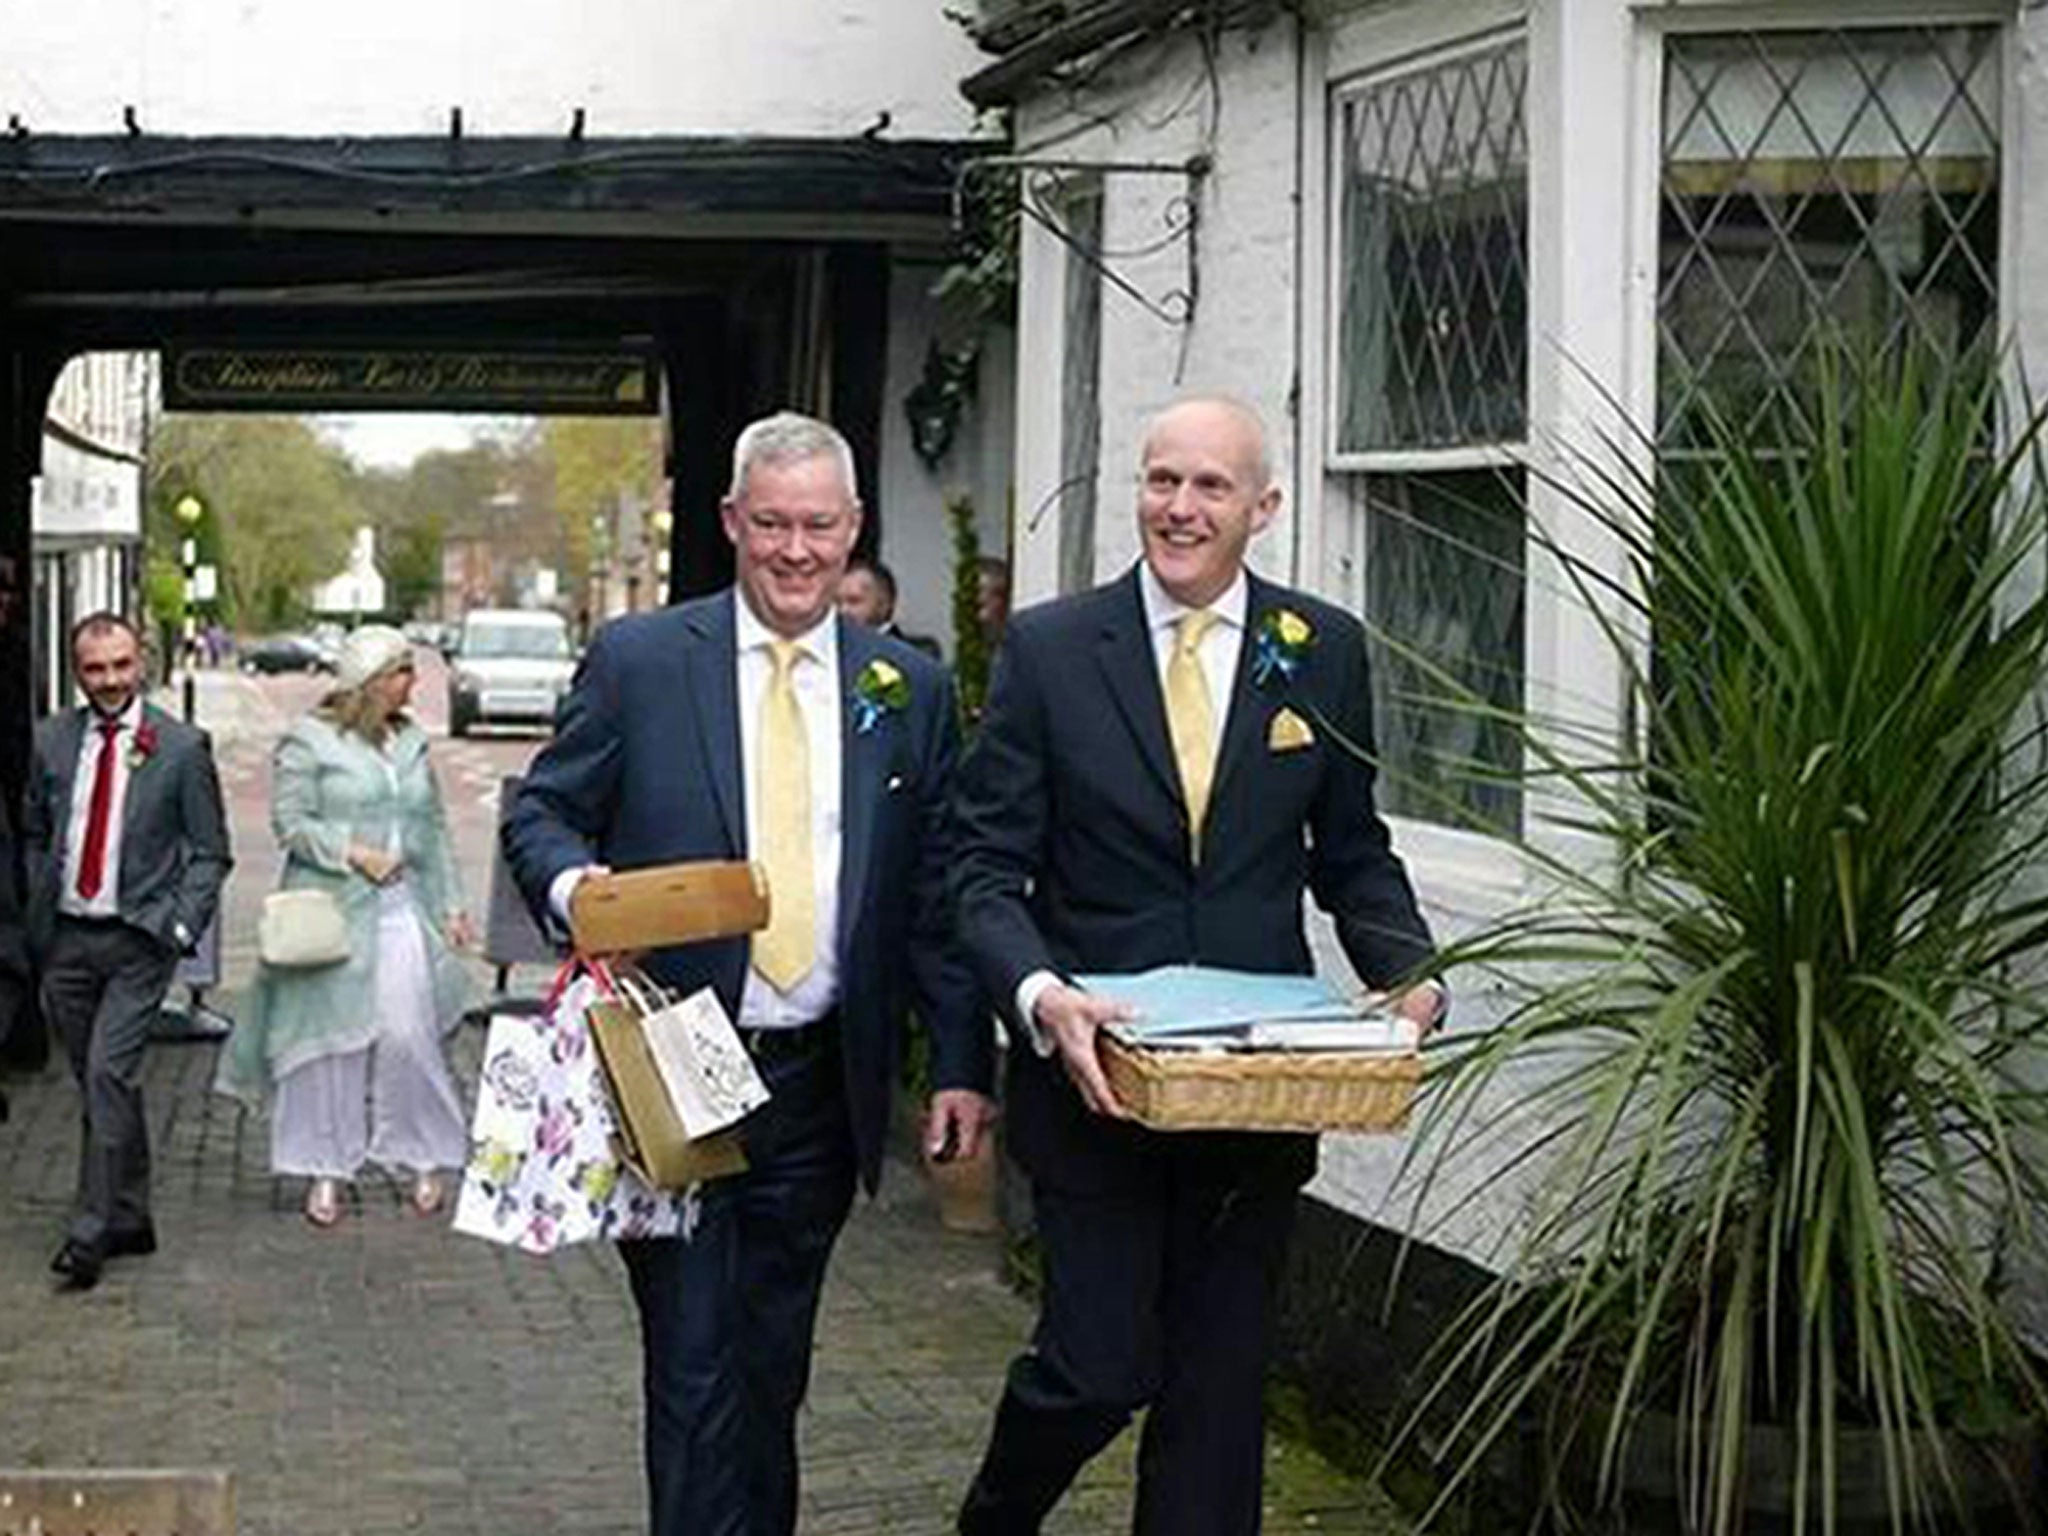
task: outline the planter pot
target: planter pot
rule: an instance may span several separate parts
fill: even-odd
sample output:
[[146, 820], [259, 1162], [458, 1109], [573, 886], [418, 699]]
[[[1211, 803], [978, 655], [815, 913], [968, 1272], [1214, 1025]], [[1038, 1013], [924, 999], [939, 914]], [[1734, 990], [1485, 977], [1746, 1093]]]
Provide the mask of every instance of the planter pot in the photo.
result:
[[940, 1163], [924, 1158], [924, 1167], [937, 1201], [941, 1225], [949, 1231], [976, 1234], [991, 1234], [1003, 1230], [998, 1201], [1000, 1158], [993, 1131], [984, 1136], [974, 1156]]
[[[2042, 1530], [2043, 1448], [2038, 1433], [1986, 1439], [1950, 1433], [1940, 1436], [1940, 1450], [1963, 1493], [1966, 1509], [1959, 1515], [1940, 1486], [1933, 1437], [1916, 1436], [1922, 1476], [1941, 1514], [1935, 1530], [2032, 1536]], [[1625, 1526], [1629, 1534], [1685, 1531], [1678, 1497], [1680, 1453], [1685, 1432], [1672, 1414], [1647, 1413], [1638, 1427], [1622, 1466], [1622, 1493], [1628, 1513]], [[1746, 1435], [1742, 1528], [1747, 1536], [1773, 1536], [1794, 1530], [1797, 1445], [1791, 1430], [1773, 1425], [1752, 1425]], [[1848, 1428], [1837, 1430], [1836, 1536], [1875, 1536], [1892, 1531], [1881, 1435], [1875, 1428]], [[1809, 1489], [1808, 1531], [1820, 1530], [1820, 1495]]]

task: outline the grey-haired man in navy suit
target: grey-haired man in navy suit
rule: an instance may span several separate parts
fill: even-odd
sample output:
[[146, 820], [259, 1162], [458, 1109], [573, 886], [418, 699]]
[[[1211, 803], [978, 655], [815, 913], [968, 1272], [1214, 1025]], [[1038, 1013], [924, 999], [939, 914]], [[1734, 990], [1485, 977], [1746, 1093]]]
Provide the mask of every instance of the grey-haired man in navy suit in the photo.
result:
[[763, 933], [658, 951], [644, 959], [650, 974], [681, 995], [711, 986], [740, 1028], [772, 1095], [741, 1127], [748, 1171], [707, 1185], [692, 1236], [621, 1243], [643, 1331], [647, 1463], [656, 1536], [790, 1536], [798, 1504], [795, 1418], [806, 1388], [820, 1283], [858, 1179], [872, 1189], [879, 1176], [904, 1010], [913, 1005], [930, 1035], [934, 1092], [926, 1129], [931, 1146], [971, 1154], [991, 1117], [992, 1031], [988, 1011], [952, 938], [943, 885], [950, 854], [948, 806], [958, 735], [952, 685], [936, 661], [838, 616], [833, 600], [861, 521], [850, 449], [826, 424], [785, 412], [741, 433], [722, 519], [737, 554], [734, 590], [606, 625], [591, 644], [549, 744], [537, 758], [506, 818], [503, 846], [530, 903], [561, 924], [575, 883], [592, 869], [752, 857], [768, 866], [772, 919]]

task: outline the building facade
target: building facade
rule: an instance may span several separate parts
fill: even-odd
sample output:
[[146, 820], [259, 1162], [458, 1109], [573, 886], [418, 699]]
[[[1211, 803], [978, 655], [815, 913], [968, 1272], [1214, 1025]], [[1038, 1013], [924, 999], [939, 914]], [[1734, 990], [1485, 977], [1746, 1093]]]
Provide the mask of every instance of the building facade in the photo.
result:
[[[1699, 441], [1701, 400], [1751, 411], [1791, 379], [1827, 328], [1864, 341], [1916, 333], [1942, 345], [2004, 344], [2038, 399], [2048, 370], [2048, 288], [2032, 278], [2048, 209], [2048, 10], [1964, 0], [1629, 4], [1627, 0], [1311, 0], [1305, 5], [989, 4], [980, 13], [995, 58], [965, 82], [972, 100], [1012, 106], [1023, 225], [1018, 373], [1018, 595], [1022, 602], [1113, 576], [1134, 559], [1133, 478], [1143, 419], [1182, 390], [1226, 390], [1256, 405], [1270, 424], [1287, 504], [1251, 554], [1260, 571], [1336, 600], [1412, 653], [1376, 648], [1383, 807], [1440, 934], [1453, 935], [1532, 896], [1534, 876], [1494, 828], [1570, 856], [1599, 856], [1519, 797], [1514, 736], [1408, 702], [1417, 655], [1488, 699], [1606, 740], [1624, 732], [1625, 679], [1597, 616], [1529, 536], [1531, 520], [1594, 570], [1619, 573], [1622, 553], [1552, 485], [1608, 443], [1682, 453]], [[1328, 1138], [1314, 1198], [1352, 1217], [1395, 1223], [1400, 1138]], [[1429, 1234], [1454, 1254], [1483, 1259], [1517, 1210], [1509, 1180]], [[1491, 1000], [1475, 985], [1456, 999], [1463, 1023], [1484, 1024]], [[1503, 772], [1438, 777], [1447, 761]]]
[[[942, 5], [896, 1], [708, 0], [699, 4], [525, 0], [492, 9], [487, 36], [459, 11], [384, 0], [323, 12], [275, 0], [151, 9], [89, 0], [76, 7], [35, 7], [10, 23], [0, 87], [12, 124], [0, 186], [0, 557], [28, 564], [27, 483], [42, 400], [63, 361], [89, 346], [191, 353], [268, 347], [350, 353], [410, 346], [446, 353], [566, 352], [649, 357], [658, 373], [673, 488], [670, 579], [681, 596], [723, 585], [732, 557], [716, 518], [734, 434], [749, 417], [787, 406], [830, 417], [853, 441], [877, 551], [900, 572], [903, 621], [927, 633], [949, 629], [948, 495], [974, 494], [984, 548], [1002, 550], [1007, 534], [1012, 369], [1001, 337], [985, 345], [944, 454], [914, 428], [909, 408], [944, 323], [930, 290], [953, 256], [952, 200], [959, 167], [1001, 140], [956, 90], [979, 55]], [[0, 716], [25, 723], [34, 704], [11, 664], [0, 671]], [[22, 764], [14, 730], [0, 731], [0, 791], [18, 795]]]
[[93, 352], [76, 357], [63, 369], [49, 398], [41, 439], [41, 467], [32, 484], [32, 550], [30, 664], [38, 714], [66, 706], [73, 700], [72, 665], [66, 638], [76, 619], [101, 610], [139, 617], [147, 440], [155, 405], [156, 363], [148, 353]]

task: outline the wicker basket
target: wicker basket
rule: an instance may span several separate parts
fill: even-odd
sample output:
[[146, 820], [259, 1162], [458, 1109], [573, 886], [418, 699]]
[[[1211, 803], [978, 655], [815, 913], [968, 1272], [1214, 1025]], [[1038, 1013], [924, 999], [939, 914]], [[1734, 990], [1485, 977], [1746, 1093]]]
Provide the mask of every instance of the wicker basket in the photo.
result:
[[1106, 1032], [1097, 1037], [1109, 1085], [1139, 1123], [1158, 1130], [1395, 1131], [1405, 1126], [1422, 1070], [1419, 1054], [1348, 1051], [1260, 1051], [1216, 1053], [1143, 1047]]

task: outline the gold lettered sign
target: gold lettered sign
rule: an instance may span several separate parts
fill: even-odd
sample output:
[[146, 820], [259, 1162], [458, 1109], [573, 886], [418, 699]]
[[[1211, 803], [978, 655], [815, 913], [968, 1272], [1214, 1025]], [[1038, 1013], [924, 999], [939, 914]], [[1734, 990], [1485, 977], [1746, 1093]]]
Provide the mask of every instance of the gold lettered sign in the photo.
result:
[[165, 406], [171, 410], [295, 412], [422, 411], [560, 414], [645, 415], [658, 411], [657, 360], [650, 352], [548, 352], [514, 353], [406, 349], [320, 350], [227, 348], [196, 348], [169, 353], [164, 378]]

